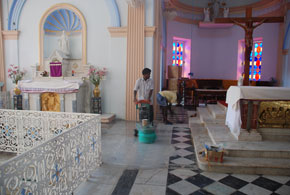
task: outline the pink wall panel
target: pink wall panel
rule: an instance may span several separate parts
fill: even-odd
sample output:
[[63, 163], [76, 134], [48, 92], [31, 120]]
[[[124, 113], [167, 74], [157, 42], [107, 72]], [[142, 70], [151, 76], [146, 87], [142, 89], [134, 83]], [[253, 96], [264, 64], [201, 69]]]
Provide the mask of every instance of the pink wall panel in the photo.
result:
[[[187, 39], [191, 39], [191, 58], [190, 71], [194, 73], [194, 78], [237, 79], [237, 67], [238, 45], [238, 41], [244, 38], [244, 31], [241, 27], [235, 26], [224, 29], [202, 29], [195, 25], [186, 24], [170, 21], [167, 26], [167, 65], [171, 65], [171, 54], [173, 37], [179, 37]], [[268, 80], [276, 75], [276, 69], [278, 46], [279, 24], [263, 24], [254, 31], [254, 37], [263, 37], [262, 79], [260, 80]]]

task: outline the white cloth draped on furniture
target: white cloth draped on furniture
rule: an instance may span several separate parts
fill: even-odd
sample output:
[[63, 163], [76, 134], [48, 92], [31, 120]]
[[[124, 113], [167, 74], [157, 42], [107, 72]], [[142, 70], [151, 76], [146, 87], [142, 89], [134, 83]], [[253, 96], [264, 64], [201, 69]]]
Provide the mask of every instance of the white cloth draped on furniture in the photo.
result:
[[240, 101], [241, 99], [254, 100], [290, 100], [290, 88], [282, 87], [266, 87], [246, 86], [232, 86], [228, 89], [226, 97], [226, 102], [228, 105], [225, 124], [229, 127], [232, 133], [236, 138], [239, 136], [241, 127], [241, 120]]
[[60, 95], [61, 109], [62, 112], [83, 112], [90, 113], [90, 93], [91, 91], [88, 82], [79, 77], [60, 77], [58, 78], [44, 77], [41, 78], [37, 78], [34, 80], [24, 80], [19, 82], [18, 86], [21, 90], [23, 94], [23, 105], [24, 109], [33, 110], [41, 110], [41, 94], [47, 92], [52, 92], [56, 93]]
[[74, 93], [78, 92], [80, 85], [84, 84], [82, 80], [71, 81], [63, 80], [52, 80], [48, 82], [46, 81], [39, 81], [25, 80], [19, 82], [19, 88], [20, 88], [22, 92], [31, 93], [41, 93], [46, 92], [65, 93]]

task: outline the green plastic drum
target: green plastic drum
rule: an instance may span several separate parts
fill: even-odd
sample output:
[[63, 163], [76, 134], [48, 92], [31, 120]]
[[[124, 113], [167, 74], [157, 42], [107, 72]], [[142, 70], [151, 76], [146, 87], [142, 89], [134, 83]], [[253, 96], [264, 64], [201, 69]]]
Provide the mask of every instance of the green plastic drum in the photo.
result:
[[137, 123], [136, 126], [138, 130], [138, 138], [139, 142], [144, 143], [154, 143], [156, 139], [156, 134], [153, 126], [151, 125], [143, 126], [139, 123]]
[[147, 133], [145, 133], [141, 130], [139, 130], [138, 133], [138, 138], [139, 142], [144, 143], [154, 143], [156, 139], [156, 135], [155, 132]]

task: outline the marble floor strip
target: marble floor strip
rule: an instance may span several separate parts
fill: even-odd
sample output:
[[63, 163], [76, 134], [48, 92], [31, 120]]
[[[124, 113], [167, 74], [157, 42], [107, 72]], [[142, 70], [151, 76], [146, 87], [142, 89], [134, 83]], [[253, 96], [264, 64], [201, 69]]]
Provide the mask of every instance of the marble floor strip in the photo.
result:
[[137, 175], [138, 174], [138, 170], [136, 169], [130, 170], [126, 169], [121, 176], [112, 194], [113, 195], [127, 195], [129, 194], [134, 183]]

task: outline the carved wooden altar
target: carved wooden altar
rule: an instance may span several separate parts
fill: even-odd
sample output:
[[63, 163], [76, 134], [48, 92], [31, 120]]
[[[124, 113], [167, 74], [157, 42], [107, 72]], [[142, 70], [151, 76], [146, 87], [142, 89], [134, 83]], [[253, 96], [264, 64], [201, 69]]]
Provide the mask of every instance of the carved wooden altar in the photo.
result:
[[266, 128], [290, 128], [290, 101], [284, 101], [254, 100], [247, 100], [243, 99], [245, 100], [241, 100], [241, 117], [242, 123], [241, 128], [244, 129], [251, 130], [249, 129]]
[[227, 92], [226, 103], [228, 103], [228, 107], [226, 119], [226, 123], [235, 137], [240, 140], [241, 134], [247, 132], [248, 138], [252, 132], [255, 133], [256, 138], [258, 139], [258, 134], [256, 129], [263, 128], [276, 128], [285, 129], [290, 128], [290, 89], [282, 87], [260, 87], [238, 86], [231, 86]]

